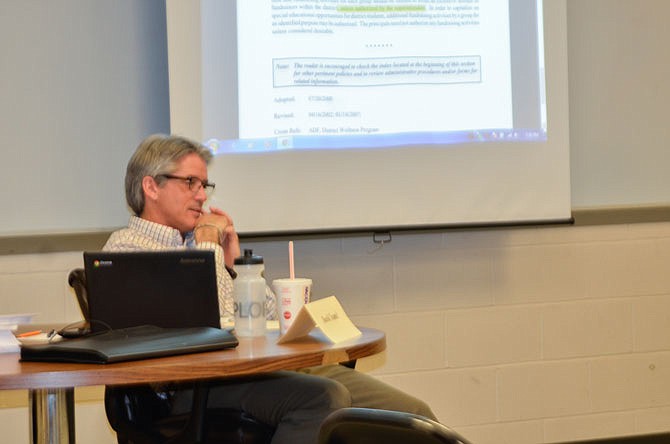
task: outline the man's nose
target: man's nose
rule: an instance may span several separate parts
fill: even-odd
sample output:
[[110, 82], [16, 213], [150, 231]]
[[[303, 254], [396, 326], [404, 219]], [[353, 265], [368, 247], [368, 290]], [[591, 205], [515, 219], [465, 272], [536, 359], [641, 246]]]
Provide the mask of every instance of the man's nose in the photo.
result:
[[197, 191], [195, 195], [195, 199], [199, 202], [204, 202], [206, 201], [208, 196], [207, 195], [203, 186], [201, 186]]

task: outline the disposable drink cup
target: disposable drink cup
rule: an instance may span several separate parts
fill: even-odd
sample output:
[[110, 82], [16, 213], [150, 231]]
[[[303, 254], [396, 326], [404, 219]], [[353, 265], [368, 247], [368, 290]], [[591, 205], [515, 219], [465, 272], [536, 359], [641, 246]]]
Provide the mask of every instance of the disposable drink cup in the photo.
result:
[[310, 301], [312, 280], [307, 278], [284, 278], [273, 280], [272, 287], [277, 299], [278, 314], [280, 330], [280, 334], [284, 334], [288, 329], [297, 315], [301, 307]]

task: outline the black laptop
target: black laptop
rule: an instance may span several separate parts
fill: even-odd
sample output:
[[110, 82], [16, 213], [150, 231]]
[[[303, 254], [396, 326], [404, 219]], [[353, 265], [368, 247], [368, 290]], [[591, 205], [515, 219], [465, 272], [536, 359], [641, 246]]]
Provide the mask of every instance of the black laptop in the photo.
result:
[[207, 250], [171, 250], [165, 251], [121, 252], [84, 252], [84, 263], [87, 285], [90, 329], [94, 332], [144, 325], [152, 325], [160, 327], [220, 327], [220, 321], [214, 252]]
[[214, 252], [205, 250], [172, 250], [155, 252], [84, 252], [84, 261], [87, 284], [88, 319], [92, 333], [85, 337], [48, 344], [21, 346], [21, 359], [28, 361], [49, 361], [107, 363], [237, 347], [239, 341], [230, 331], [220, 329], [220, 323]]

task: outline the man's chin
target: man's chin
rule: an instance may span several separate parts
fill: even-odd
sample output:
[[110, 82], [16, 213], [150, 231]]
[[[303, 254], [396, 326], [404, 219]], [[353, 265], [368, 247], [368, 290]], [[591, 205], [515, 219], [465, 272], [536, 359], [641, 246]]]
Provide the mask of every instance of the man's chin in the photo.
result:
[[186, 228], [186, 231], [193, 231], [196, 226], [199, 219], [199, 217], [189, 217], [188, 219], [183, 221], [183, 225], [182, 228]]

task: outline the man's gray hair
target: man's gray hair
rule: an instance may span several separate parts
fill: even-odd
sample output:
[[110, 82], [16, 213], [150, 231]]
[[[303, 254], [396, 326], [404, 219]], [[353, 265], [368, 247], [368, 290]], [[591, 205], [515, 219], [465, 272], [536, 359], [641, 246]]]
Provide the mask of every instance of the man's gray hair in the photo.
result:
[[125, 187], [127, 204], [137, 217], [143, 212], [145, 204], [145, 198], [142, 186], [143, 177], [150, 176], [160, 185], [165, 179], [161, 174], [171, 174], [176, 170], [178, 161], [186, 155], [194, 153], [201, 157], [208, 166], [213, 156], [211, 151], [201, 144], [184, 137], [172, 135], [155, 134], [148, 137], [141, 142], [128, 162], [125, 179]]

